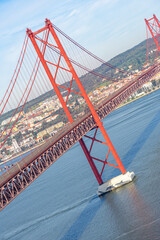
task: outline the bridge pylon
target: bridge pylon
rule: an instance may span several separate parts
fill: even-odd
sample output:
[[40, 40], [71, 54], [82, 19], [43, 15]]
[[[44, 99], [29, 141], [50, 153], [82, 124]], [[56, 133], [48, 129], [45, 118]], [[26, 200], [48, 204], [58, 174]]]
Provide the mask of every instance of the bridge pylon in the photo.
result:
[[160, 51], [160, 43], [159, 39], [160, 33], [160, 25], [159, 21], [156, 16], [157, 15], [153, 14], [153, 17], [147, 20], [146, 18], [145, 21], [146, 25], [150, 32], [153, 38], [158, 50]]
[[[108, 135], [104, 127], [102, 122], [99, 117], [86, 92], [72, 64], [53, 26], [50, 20], [46, 19], [45, 23], [45, 27], [39, 30], [34, 33], [31, 30], [27, 29], [27, 33], [34, 47], [36, 52], [47, 75], [63, 108], [66, 115], [70, 123], [74, 121], [70, 112], [67, 106], [67, 100], [65, 101], [59, 89], [60, 86], [56, 81], [58, 70], [62, 68], [60, 65], [62, 57], [69, 69], [63, 69], [71, 74], [71, 80], [70, 87], [67, 89], [68, 93], [67, 97], [71, 91], [71, 87], [73, 79], [74, 79], [80, 91], [80, 95], [84, 98], [95, 122], [95, 133], [93, 138], [85, 136], [92, 139], [91, 147], [88, 149], [83, 139], [80, 139], [79, 142], [86, 157], [97, 180], [100, 186], [100, 190], [99, 190], [98, 194], [101, 194], [113, 188], [118, 187], [128, 182], [132, 181], [134, 176], [133, 172], [131, 173], [127, 173]], [[112, 182], [109, 182], [109, 185], [105, 185], [105, 183], [103, 183], [102, 176], [103, 171], [106, 165], [109, 165], [113, 167], [117, 168], [121, 171], [121, 175], [117, 178], [119, 179], [114, 181], [114, 185]], [[51, 45], [48, 41], [48, 35], [52, 36], [56, 45], [51, 46], [58, 50], [59, 56], [57, 63], [53, 63], [46, 61], [44, 57], [45, 53], [45, 49], [47, 45]], [[91, 150], [95, 141], [99, 141], [99, 143], [104, 144], [108, 146], [108, 151], [105, 160], [101, 160], [92, 156], [91, 155]], [[101, 132], [105, 140], [105, 142], [100, 141], [96, 139], [98, 127]], [[109, 153], [112, 153], [113, 156], [117, 165], [112, 164], [107, 161]], [[46, 32], [46, 37], [45, 41], [42, 40], [36, 36], [36, 35], [44, 31]], [[101, 172], [99, 172], [97, 166], [96, 168], [95, 160], [102, 162], [103, 166]], [[52, 64], [56, 68], [54, 76], [53, 76], [48, 64]], [[41, 50], [37, 43], [37, 40], [41, 41], [44, 45], [44, 48]]]

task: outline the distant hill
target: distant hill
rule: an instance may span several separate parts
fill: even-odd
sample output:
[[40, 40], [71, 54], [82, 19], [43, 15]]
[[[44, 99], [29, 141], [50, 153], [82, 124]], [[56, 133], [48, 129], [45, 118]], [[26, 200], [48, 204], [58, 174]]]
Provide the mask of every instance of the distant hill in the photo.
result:
[[[136, 69], [141, 70], [142, 66], [145, 64], [146, 58], [147, 44], [147, 40], [144, 40], [144, 41], [140, 43], [132, 48], [116, 56], [109, 61], [107, 62], [114, 66], [119, 68], [126, 72], [125, 74], [119, 73], [121, 72], [116, 72], [115, 69], [111, 69], [103, 63], [99, 68], [94, 69], [94, 72], [97, 72], [103, 75], [107, 76], [107, 80], [111, 78], [115, 80], [120, 79], [118, 78], [126, 77], [128, 73], [132, 72]], [[89, 73], [87, 73], [87, 74], [81, 77], [80, 78], [80, 79], [82, 83], [85, 87], [87, 93], [91, 92], [92, 91], [98, 87], [102, 85], [106, 85], [110, 83], [110, 81], [108, 81], [102, 82], [102, 79]], [[149, 39], [148, 43], [149, 45], [149, 49], [150, 51], [148, 56], [148, 60], [151, 64], [153, 62], [155, 57], [155, 52], [152, 50], [156, 49], [155, 43], [154, 43], [153, 39]], [[14, 110], [11, 110], [1, 116], [0, 121], [1, 122], [5, 119], [11, 117], [13, 114]], [[42, 101], [42, 97], [37, 97], [37, 98], [30, 101], [29, 105], [32, 106]], [[44, 94], [43, 95], [43, 99], [47, 99], [48, 98], [52, 95], [50, 91]], [[74, 81], [73, 84], [72, 89], [79, 91], [78, 87]], [[60, 91], [65, 91], [61, 89], [60, 89]], [[65, 86], [67, 85], [66, 83]]]
[[[147, 44], [147, 40], [144, 40], [144, 41], [140, 43], [132, 48], [116, 56], [107, 62], [110, 64], [124, 71], [126, 73], [122, 73], [118, 72], [114, 69], [109, 68], [107, 65], [103, 64], [99, 67], [93, 70], [93, 72], [96, 72], [101, 74], [105, 76], [108, 80], [108, 81], [102, 83], [102, 79], [96, 76], [94, 76], [88, 73], [82, 77], [80, 79], [82, 83], [85, 87], [87, 94], [101, 85], [106, 85], [111, 82], [109, 81], [111, 79], [116, 81], [121, 78], [125, 77], [130, 73], [132, 73], [135, 69], [141, 70], [146, 61]], [[155, 57], [155, 52], [152, 50], [156, 49], [156, 46], [153, 40], [154, 39], [149, 39], [148, 43], [149, 47], [148, 62], [151, 63], [154, 61]], [[78, 87], [74, 84], [74, 89], [78, 91]]]
[[[147, 40], [145, 40], [140, 43], [132, 48], [116, 56], [109, 61], [110, 64], [119, 68], [123, 68], [124, 70], [128, 70], [128, 66], [132, 65], [133, 66], [132, 68], [133, 70], [137, 69], [140, 70], [145, 63], [146, 59], [147, 45]], [[155, 43], [153, 39], [149, 39], [148, 43], [149, 45], [149, 49], [150, 53], [153, 49], [156, 49], [156, 47]], [[149, 63], [150, 62], [154, 61], [155, 53], [151, 53], [148, 56]]]

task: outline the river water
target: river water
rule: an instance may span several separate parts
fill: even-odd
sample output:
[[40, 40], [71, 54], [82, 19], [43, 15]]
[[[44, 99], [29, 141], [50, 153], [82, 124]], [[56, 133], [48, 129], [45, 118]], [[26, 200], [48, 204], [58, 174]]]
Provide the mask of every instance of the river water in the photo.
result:
[[[114, 239], [125, 240], [143, 240], [160, 239], [160, 89], [111, 113], [104, 121], [104, 125], [127, 171], [135, 171], [136, 176], [135, 180], [131, 183], [124, 186], [99, 198], [96, 194], [98, 185], [86, 159], [78, 143], [75, 145], [24, 191], [3, 210], [0, 213], [0, 240], [63, 240], [110, 240]], [[104, 174], [104, 179], [108, 179], [121, 173], [108, 165]], [[96, 145], [95, 153], [99, 156], [104, 157], [101, 144]], [[97, 136], [101, 138], [100, 132]]]

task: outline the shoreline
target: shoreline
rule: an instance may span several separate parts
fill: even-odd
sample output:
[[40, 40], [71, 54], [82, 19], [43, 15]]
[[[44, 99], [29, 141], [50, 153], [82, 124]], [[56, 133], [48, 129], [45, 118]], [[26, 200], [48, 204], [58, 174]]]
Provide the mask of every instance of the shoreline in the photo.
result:
[[[151, 93], [156, 91], [160, 89], [160, 88], [155, 88], [157, 89], [152, 90], [149, 92], [145, 93], [140, 96], [139, 96], [134, 99], [127, 102], [125, 102], [118, 106], [114, 111], [120, 108], [133, 102], [141, 98], [142, 98], [147, 95], [151, 94]], [[39, 144], [29, 150], [27, 150], [19, 154], [18, 154], [12, 158], [12, 157], [6, 160], [7, 161], [0, 162], [0, 165], [2, 165], [8, 162], [13, 160], [18, 157], [23, 155], [24, 154], [33, 150], [37, 148], [44, 143], [40, 143], [42, 144]]]
[[120, 108], [133, 102], [139, 99], [144, 97], [145, 96], [150, 94], [160, 89], [160, 88], [155, 88], [157, 89], [152, 90], [149, 92], [145, 93], [138, 97], [137, 97], [134, 99], [127, 102], [125, 102], [118, 106], [115, 110]]
[[43, 143], [39, 144], [38, 144], [32, 148], [28, 150], [24, 150], [26, 151], [20, 153], [13, 157], [11, 157], [5, 161], [1, 162], [0, 161], [0, 165], [2, 165], [6, 163], [15, 159], [16, 158], [21, 156], [26, 153], [30, 152], [35, 149], [39, 147], [39, 146], [43, 144]]

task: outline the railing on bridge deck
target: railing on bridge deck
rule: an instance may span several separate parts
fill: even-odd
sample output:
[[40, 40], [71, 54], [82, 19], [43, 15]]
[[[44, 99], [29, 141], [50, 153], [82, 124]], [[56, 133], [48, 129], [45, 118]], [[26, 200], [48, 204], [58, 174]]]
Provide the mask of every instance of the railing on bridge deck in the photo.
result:
[[[52, 164], [79, 140], [84, 136], [92, 129], [96, 126], [95, 120], [90, 112], [76, 121], [68, 125], [51, 139], [41, 146], [38, 150], [38, 154], [36, 150], [35, 150], [29, 155], [15, 165], [2, 175], [0, 177], [0, 210], [6, 206], [17, 196]], [[122, 103], [132, 94], [138, 89], [146, 82], [149, 80], [156, 74], [160, 71], [160, 64], [156, 64], [134, 80], [129, 83], [114, 93], [114, 94], [107, 98], [100, 104], [96, 107], [96, 111], [98, 115], [101, 120], [105, 117]]]

